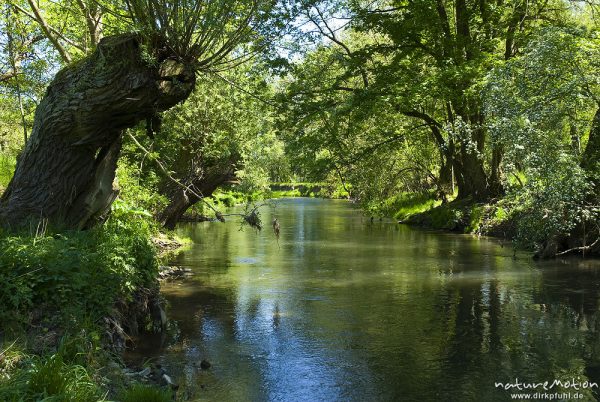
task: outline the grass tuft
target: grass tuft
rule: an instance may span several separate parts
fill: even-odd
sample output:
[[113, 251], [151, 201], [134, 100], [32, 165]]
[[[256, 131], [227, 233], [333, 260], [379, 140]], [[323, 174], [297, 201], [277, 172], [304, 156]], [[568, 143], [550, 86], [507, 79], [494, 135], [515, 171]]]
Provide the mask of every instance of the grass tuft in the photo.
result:
[[122, 391], [118, 401], [123, 402], [168, 402], [172, 401], [172, 392], [167, 389], [150, 386], [140, 384], [136, 384], [131, 387]]

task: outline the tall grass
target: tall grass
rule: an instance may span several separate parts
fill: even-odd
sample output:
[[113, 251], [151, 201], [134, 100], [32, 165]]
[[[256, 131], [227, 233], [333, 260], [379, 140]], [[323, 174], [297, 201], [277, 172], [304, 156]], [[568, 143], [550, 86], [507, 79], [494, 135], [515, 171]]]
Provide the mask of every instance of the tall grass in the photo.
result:
[[99, 386], [93, 380], [87, 369], [81, 365], [67, 362], [61, 351], [53, 354], [42, 356], [21, 356], [20, 369], [0, 377], [0, 400], [5, 401], [95, 401], [102, 400], [103, 396]]

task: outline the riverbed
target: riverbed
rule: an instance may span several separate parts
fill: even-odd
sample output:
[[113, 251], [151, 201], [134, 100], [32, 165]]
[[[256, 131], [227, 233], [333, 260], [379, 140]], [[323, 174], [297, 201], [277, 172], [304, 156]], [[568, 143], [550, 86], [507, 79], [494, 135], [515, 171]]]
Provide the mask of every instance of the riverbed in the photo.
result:
[[[509, 401], [511, 393], [495, 383], [537, 383], [556, 379], [600, 382], [600, 321], [598, 315], [600, 288], [600, 262], [591, 260], [571, 259], [535, 262], [528, 253], [514, 252], [511, 242], [472, 236], [423, 231], [388, 221], [371, 221], [345, 201], [297, 198], [277, 200], [275, 208], [263, 208], [261, 214], [266, 227], [260, 233], [237, 222], [184, 224], [178, 228], [179, 234], [192, 238], [193, 245], [178, 255], [171, 263], [192, 270], [190, 277], [163, 283], [162, 291], [168, 302], [169, 328], [165, 333], [140, 340], [126, 358], [138, 363], [148, 359], [165, 367], [190, 400], [233, 401]], [[276, 216], [282, 226], [279, 240], [275, 237], [269, 223]], [[585, 400], [593, 400], [595, 389], [580, 390]], [[199, 366], [204, 358], [212, 364], [206, 371]]]

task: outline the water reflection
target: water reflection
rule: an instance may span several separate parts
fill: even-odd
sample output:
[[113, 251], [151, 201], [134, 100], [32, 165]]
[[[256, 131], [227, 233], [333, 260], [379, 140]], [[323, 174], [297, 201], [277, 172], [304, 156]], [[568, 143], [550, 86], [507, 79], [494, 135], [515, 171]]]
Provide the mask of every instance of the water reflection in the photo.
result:
[[[525, 255], [513, 260], [513, 250], [494, 241], [464, 236], [424, 232], [385, 222], [370, 222], [341, 201], [292, 199], [281, 201], [275, 211], [264, 211], [265, 222], [276, 216], [281, 224], [280, 246], [268, 229], [259, 234], [249, 229], [239, 231], [239, 223], [188, 225], [179, 230], [195, 239], [194, 247], [178, 256], [174, 263], [194, 269], [194, 277], [164, 285], [173, 322], [166, 338], [142, 341], [130, 358], [154, 357], [169, 368], [193, 400], [298, 400], [307, 401], [388, 400], [505, 401], [510, 394], [494, 387], [494, 381], [538, 381], [577, 378], [600, 382], [599, 326], [600, 264], [577, 260], [534, 263]], [[208, 358], [214, 365], [208, 372], [198, 368], [201, 358]], [[587, 390], [584, 400], [593, 400], [593, 395]]]

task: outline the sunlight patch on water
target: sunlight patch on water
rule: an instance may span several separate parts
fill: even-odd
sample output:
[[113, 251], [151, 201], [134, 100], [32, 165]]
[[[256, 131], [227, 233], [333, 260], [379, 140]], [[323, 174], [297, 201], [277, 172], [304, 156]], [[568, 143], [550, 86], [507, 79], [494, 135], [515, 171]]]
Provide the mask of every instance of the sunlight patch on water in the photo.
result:
[[260, 260], [258, 258], [250, 257], [237, 257], [233, 260], [238, 264], [255, 264], [259, 263]]

